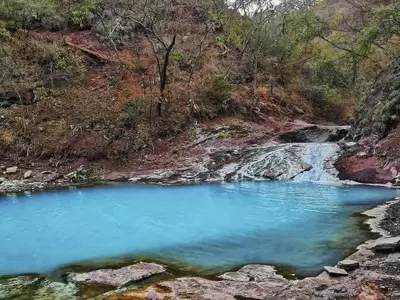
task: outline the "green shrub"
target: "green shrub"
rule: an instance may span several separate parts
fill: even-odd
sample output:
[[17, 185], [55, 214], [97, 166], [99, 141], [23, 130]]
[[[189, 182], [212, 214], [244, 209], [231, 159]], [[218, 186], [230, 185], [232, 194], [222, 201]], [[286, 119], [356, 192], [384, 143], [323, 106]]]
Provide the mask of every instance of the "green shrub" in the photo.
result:
[[237, 110], [237, 104], [231, 98], [232, 93], [233, 89], [233, 86], [224, 76], [218, 75], [212, 78], [202, 89], [199, 93], [200, 101], [207, 107], [202, 109], [208, 112], [204, 113], [212, 118], [214, 114], [215, 115], [226, 114], [234, 114]]
[[146, 107], [147, 107], [146, 103], [144, 99], [136, 99], [138, 100], [131, 101], [125, 104], [124, 108], [123, 109], [122, 121], [124, 126], [129, 127], [136, 127], [139, 122], [143, 118], [147, 111]]
[[230, 98], [233, 87], [224, 76], [222, 76], [218, 75], [213, 78], [204, 92], [204, 97], [208, 99], [214, 103], [214, 104], [219, 105], [223, 102], [228, 100]]
[[27, 0], [0, 0], [0, 19], [2, 19], [6, 22], [8, 26], [26, 28], [28, 29], [38, 27], [55, 30], [64, 28], [69, 25], [80, 27], [87, 26], [91, 13], [95, 11], [97, 4], [97, 0], [71, 0], [67, 2], [60, 0], [37, 0], [33, 1]]
[[86, 70], [82, 57], [77, 54], [73, 52], [63, 50], [56, 53], [55, 54], [54, 59], [56, 68], [63, 72], [69, 77], [73, 78], [77, 78], [83, 74]]

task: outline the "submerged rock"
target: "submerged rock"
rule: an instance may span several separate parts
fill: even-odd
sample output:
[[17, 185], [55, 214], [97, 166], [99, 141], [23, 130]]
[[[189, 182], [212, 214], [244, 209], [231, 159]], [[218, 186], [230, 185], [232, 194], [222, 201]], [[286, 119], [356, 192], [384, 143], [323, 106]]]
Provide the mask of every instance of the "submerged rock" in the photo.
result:
[[101, 284], [108, 285], [116, 287], [120, 287], [128, 284], [166, 271], [165, 267], [158, 264], [152, 263], [147, 263], [141, 262], [136, 264], [125, 267], [118, 269], [105, 269], [97, 270], [92, 272], [84, 273], [70, 273], [68, 276], [68, 280], [75, 283], [80, 283]]
[[78, 300], [79, 298], [75, 296], [77, 292], [76, 287], [72, 284], [66, 284], [59, 282], [54, 282], [43, 277], [31, 276], [17, 276], [19, 277], [4, 278], [0, 280], [0, 299], [9, 300], [9, 299], [30, 300]]
[[399, 251], [400, 249], [400, 236], [396, 237], [382, 238], [380, 238], [376, 240], [372, 247], [372, 250], [376, 252], [390, 252]]
[[329, 275], [334, 276], [346, 276], [349, 274], [346, 271], [346, 270], [340, 268], [328, 266], [324, 266], [324, 269]]

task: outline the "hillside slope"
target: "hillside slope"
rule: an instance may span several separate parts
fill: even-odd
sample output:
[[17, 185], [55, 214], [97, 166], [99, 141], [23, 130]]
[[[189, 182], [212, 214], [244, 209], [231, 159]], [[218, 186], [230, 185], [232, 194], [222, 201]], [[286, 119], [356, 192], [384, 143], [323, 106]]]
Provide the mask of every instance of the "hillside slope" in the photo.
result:
[[[88, 166], [103, 160], [117, 161], [132, 160], [154, 152], [161, 140], [167, 145], [173, 137], [183, 134], [187, 134], [193, 124], [204, 123], [230, 116], [254, 122], [262, 122], [267, 115], [283, 120], [297, 118], [309, 121], [331, 121], [332, 112], [327, 112], [312, 94], [301, 92], [297, 83], [288, 81], [284, 84], [270, 81], [267, 70], [260, 67], [258, 73], [254, 73], [249, 64], [251, 57], [240, 52], [234, 44], [226, 39], [226, 33], [217, 27], [210, 27], [214, 22], [205, 7], [176, 0], [168, 13], [179, 20], [179, 24], [172, 19], [163, 20], [166, 29], [162, 33], [166, 41], [170, 41], [172, 32], [176, 33], [176, 40], [168, 67], [168, 76], [164, 99], [160, 99], [157, 60], [162, 58], [162, 50], [152, 51], [152, 40], [140, 29], [127, 22], [119, 27], [112, 41], [104, 35], [116, 16], [114, 12], [105, 9], [101, 11], [104, 17], [86, 19], [84, 29], [68, 26], [61, 30], [43, 25], [47, 19], [32, 20], [32, 25], [25, 24], [26, 29], [11, 28], [9, 20], [1, 23], [1, 57], [2, 76], [0, 82], [0, 159], [3, 166], [19, 165], [24, 168], [63, 169], [67, 172], [83, 163]], [[156, 107], [162, 101], [162, 113], [159, 117]], [[253, 76], [257, 76], [256, 86]], [[129, 30], [131, 36], [125, 36]]]

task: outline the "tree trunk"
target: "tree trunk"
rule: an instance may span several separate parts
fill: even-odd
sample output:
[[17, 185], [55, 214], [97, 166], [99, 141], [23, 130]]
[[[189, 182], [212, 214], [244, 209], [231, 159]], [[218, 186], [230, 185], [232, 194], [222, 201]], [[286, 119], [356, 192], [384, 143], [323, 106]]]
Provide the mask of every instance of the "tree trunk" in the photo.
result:
[[161, 116], [162, 110], [162, 104], [165, 100], [165, 88], [167, 81], [167, 70], [169, 62], [170, 55], [173, 48], [175, 44], [176, 39], [176, 35], [175, 34], [171, 43], [168, 47], [165, 52], [163, 66], [162, 68], [159, 68], [159, 77], [160, 81], [159, 86], [160, 94], [160, 98], [157, 104], [156, 110], [159, 117]]

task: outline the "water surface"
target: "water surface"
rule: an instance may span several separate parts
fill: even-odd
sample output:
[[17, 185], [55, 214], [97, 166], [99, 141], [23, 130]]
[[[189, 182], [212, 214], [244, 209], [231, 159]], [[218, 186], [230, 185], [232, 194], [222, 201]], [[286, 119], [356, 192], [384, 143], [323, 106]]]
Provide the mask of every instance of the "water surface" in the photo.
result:
[[345, 253], [359, 244], [366, 238], [356, 219], [352, 215], [398, 195], [396, 190], [374, 187], [353, 187], [333, 186], [302, 182], [254, 182], [252, 183], [212, 184], [172, 187], [140, 186], [122, 185], [36, 193], [29, 196], [22, 195], [0, 199], [0, 275], [24, 273], [46, 273], [65, 265], [87, 260], [121, 256], [134, 257], [145, 256], [176, 261], [193, 266], [198, 266], [210, 271], [221, 271], [249, 263], [287, 264], [302, 275], [313, 275], [320, 271], [323, 265], [335, 263]]

